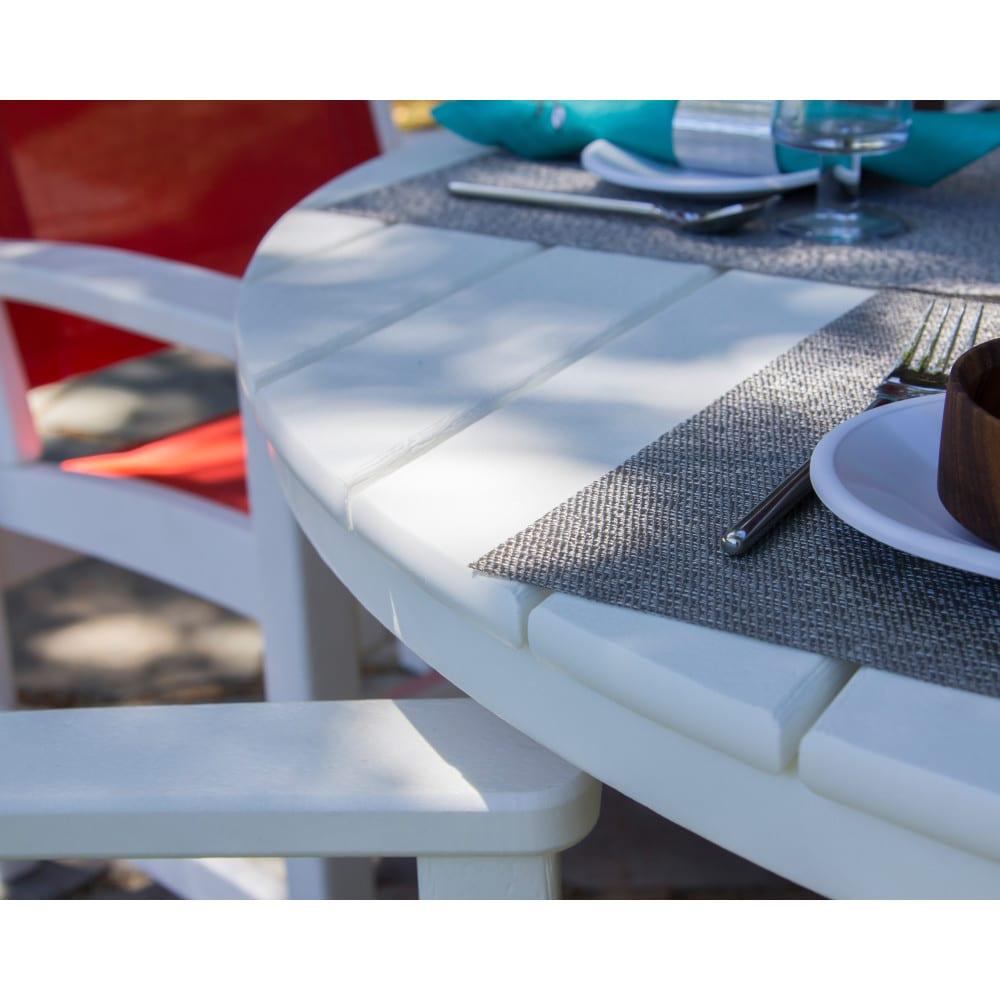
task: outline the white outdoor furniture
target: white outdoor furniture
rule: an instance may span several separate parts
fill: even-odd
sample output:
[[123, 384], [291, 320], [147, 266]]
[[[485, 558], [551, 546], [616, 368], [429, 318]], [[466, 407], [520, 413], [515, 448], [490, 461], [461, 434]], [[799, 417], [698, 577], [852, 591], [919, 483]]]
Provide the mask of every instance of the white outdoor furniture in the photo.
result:
[[465, 698], [400, 702], [387, 700], [62, 710], [0, 715], [0, 857], [105, 858], [232, 856], [417, 856], [420, 894], [423, 898], [553, 898], [559, 894], [558, 851], [585, 837], [597, 819], [601, 786]]
[[354, 194], [472, 156], [480, 149], [442, 134], [433, 142], [370, 162], [314, 193], [279, 222], [264, 241], [244, 281], [238, 314], [240, 371], [296, 516], [321, 554], [363, 604], [427, 661], [484, 706], [588, 773], [714, 842], [823, 894], [838, 896], [1000, 896], [1000, 701], [938, 688], [803, 652], [478, 575], [467, 565], [811, 333], [866, 299], [866, 289], [749, 274], [404, 225], [390, 225], [337, 211], [338, 203]]
[[[26, 400], [26, 386], [16, 346], [5, 317], [2, 299], [51, 307], [229, 358], [235, 358], [234, 319], [239, 280], [207, 270], [123, 251], [84, 246], [0, 240], [0, 529], [105, 559], [179, 587], [261, 621], [265, 639], [265, 685], [268, 698], [277, 701], [358, 697], [357, 622], [355, 602], [317, 557], [287, 510], [252, 418], [242, 421], [247, 447], [247, 475], [252, 514], [143, 478], [107, 478], [77, 473], [39, 460], [40, 444]], [[198, 896], [290, 895], [308, 897], [369, 895], [372, 889], [370, 865], [356, 861], [328, 864], [316, 859], [289, 865], [287, 889], [282, 871], [272, 878], [258, 863], [207, 860], [195, 866], [157, 860], [145, 866], [156, 878], [180, 893]], [[11, 704], [13, 687], [7, 646], [0, 621], [0, 707]], [[322, 673], [311, 669], [318, 662], [325, 664]]]

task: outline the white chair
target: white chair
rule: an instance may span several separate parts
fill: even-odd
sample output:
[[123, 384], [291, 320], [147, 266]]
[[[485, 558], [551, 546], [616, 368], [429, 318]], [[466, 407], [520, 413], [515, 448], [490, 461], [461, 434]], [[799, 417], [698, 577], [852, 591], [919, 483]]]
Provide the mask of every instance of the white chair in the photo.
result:
[[[260, 621], [265, 639], [265, 689], [269, 701], [353, 698], [358, 696], [357, 609], [352, 597], [320, 560], [293, 520], [273, 475], [266, 448], [251, 418], [243, 421], [249, 511], [177, 488], [176, 481], [125, 475], [110, 458], [110, 471], [85, 459], [57, 465], [40, 461], [41, 446], [27, 404], [25, 379], [16, 344], [0, 300], [0, 529], [104, 559], [186, 590]], [[0, 240], [0, 298], [49, 307], [232, 359], [235, 355], [234, 316], [239, 280], [207, 270], [128, 252], [87, 246]], [[157, 879], [188, 894], [216, 896], [255, 894], [261, 867], [243, 869], [238, 862], [192, 864], [156, 861], [143, 866]], [[299, 898], [367, 896], [372, 893], [371, 865], [362, 861], [326, 863], [314, 858], [288, 865], [288, 894]], [[0, 621], [0, 707], [12, 704], [11, 663]], [[204, 484], [206, 459], [194, 454], [179, 480]], [[175, 458], [192, 442], [190, 431], [149, 447], [164, 448]], [[239, 422], [234, 416], [223, 431], [239, 443]], [[282, 891], [272, 885], [264, 894]]]
[[582, 839], [598, 819], [600, 785], [465, 698], [403, 702], [387, 700], [61, 710], [4, 714], [0, 719], [0, 857], [261, 856], [417, 856], [420, 895], [424, 898], [552, 898], [558, 895], [558, 851]]

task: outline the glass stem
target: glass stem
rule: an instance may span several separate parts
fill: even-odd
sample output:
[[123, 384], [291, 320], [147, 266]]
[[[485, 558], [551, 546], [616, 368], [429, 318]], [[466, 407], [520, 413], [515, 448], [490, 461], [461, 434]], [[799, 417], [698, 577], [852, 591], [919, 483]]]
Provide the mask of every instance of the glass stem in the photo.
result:
[[848, 215], [857, 213], [859, 206], [860, 156], [852, 156], [850, 164], [837, 163], [830, 157], [822, 158], [817, 189], [817, 212], [823, 214], [839, 214]]

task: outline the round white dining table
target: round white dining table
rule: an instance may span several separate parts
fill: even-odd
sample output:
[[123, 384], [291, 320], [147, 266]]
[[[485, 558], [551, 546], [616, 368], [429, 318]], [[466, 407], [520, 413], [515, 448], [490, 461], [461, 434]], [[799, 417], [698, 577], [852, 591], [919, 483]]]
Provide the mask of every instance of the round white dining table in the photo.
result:
[[428, 663], [483, 706], [585, 771], [697, 834], [824, 895], [847, 897], [1000, 897], [1000, 701], [723, 632], [477, 574], [468, 565], [808, 335], [873, 294], [870, 290], [401, 224], [393, 225], [337, 209], [355, 195], [480, 154], [481, 148], [439, 133], [371, 161], [317, 190], [280, 219], [260, 245], [245, 277], [239, 301], [239, 375], [295, 516], [322, 557], [363, 605]]

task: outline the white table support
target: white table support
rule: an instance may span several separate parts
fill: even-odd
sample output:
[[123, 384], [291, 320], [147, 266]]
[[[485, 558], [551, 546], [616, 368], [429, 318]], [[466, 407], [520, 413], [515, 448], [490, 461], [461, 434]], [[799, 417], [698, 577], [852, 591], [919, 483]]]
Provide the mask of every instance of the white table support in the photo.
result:
[[559, 896], [559, 860], [556, 853], [526, 857], [422, 857], [418, 859], [418, 881], [420, 896], [424, 899], [551, 899]]

